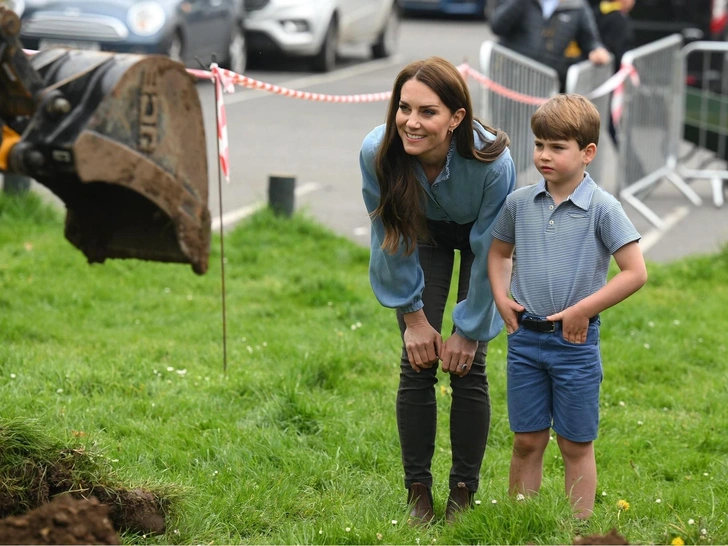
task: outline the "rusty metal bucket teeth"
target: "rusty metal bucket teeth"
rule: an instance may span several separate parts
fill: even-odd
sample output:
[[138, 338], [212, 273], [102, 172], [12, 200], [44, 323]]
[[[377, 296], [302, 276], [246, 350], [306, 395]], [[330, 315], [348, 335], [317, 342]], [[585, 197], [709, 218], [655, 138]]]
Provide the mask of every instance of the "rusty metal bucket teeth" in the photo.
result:
[[[5, 44], [3, 59], [15, 59], [2, 65], [22, 81], [28, 72], [41, 76], [26, 87], [35, 105], [35, 111], [28, 117], [28, 100], [18, 102], [18, 112], [4, 111], [4, 121], [23, 137], [8, 154], [8, 170], [28, 175], [48, 187], [62, 199], [67, 206], [66, 237], [85, 254], [90, 262], [102, 262], [108, 258], [135, 258], [157, 261], [190, 263], [197, 274], [207, 271], [210, 240], [206, 144], [201, 108], [194, 79], [181, 64], [164, 57], [57, 49], [40, 52], [30, 58], [30, 68], [17, 58], [18, 42]], [[15, 39], [7, 34], [1, 38], [11, 42]], [[0, 80], [0, 103], [4, 88]], [[6, 84], [5, 89], [12, 96], [12, 88]]]

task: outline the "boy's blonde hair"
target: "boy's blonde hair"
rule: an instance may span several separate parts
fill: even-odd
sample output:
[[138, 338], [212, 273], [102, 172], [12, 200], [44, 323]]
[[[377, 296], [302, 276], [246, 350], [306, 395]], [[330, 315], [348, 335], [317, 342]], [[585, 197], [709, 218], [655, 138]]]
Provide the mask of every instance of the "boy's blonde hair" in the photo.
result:
[[575, 140], [582, 151], [590, 143], [598, 145], [600, 130], [600, 114], [594, 105], [583, 96], [575, 94], [560, 94], [551, 98], [536, 110], [531, 119], [531, 127], [534, 134], [537, 138], [547, 140]]

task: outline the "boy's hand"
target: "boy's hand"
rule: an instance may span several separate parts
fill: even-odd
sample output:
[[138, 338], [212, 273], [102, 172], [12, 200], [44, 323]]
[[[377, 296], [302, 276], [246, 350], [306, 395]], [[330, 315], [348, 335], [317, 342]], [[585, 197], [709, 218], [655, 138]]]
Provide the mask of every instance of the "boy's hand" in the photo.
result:
[[503, 298], [505, 299], [495, 301], [498, 310], [506, 326], [507, 333], [511, 334], [519, 328], [518, 319], [517, 314], [525, 310], [525, 308], [510, 298]]
[[454, 332], [443, 344], [441, 358], [443, 372], [452, 373], [461, 377], [465, 375], [470, 371], [478, 345], [478, 341], [465, 338]]
[[573, 306], [563, 311], [546, 317], [547, 320], [556, 321], [562, 321], [562, 334], [565, 341], [576, 344], [582, 344], [586, 342], [589, 324], [589, 317], [578, 312]]
[[608, 63], [610, 61], [611, 57], [608, 51], [603, 47], [597, 47], [589, 53], [589, 60], [596, 65], [600, 65]]

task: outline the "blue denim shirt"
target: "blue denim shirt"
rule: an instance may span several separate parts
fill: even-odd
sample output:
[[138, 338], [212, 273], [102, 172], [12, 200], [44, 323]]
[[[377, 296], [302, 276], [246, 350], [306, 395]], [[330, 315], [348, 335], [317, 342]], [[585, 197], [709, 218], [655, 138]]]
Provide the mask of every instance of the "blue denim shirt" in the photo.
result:
[[[466, 299], [456, 305], [453, 315], [456, 332], [467, 339], [482, 341], [490, 340], [498, 334], [503, 324], [495, 306], [487, 271], [487, 255], [492, 239], [492, 224], [505, 202], [507, 195], [513, 191], [516, 177], [515, 168], [508, 148], [492, 163], [465, 159], [458, 154], [453, 141], [449, 150], [445, 166], [431, 186], [420, 164], [416, 162], [416, 174], [427, 196], [425, 213], [428, 219], [466, 224], [474, 222], [470, 233], [470, 243], [474, 256], [468, 293]], [[423, 307], [424, 274], [420, 266], [417, 249], [409, 256], [404, 255], [404, 244], [393, 256], [380, 248], [384, 238], [384, 228], [380, 218], [372, 220], [371, 233], [370, 282], [376, 297], [383, 306], [396, 309], [403, 313], [415, 312]], [[377, 208], [380, 196], [380, 188], [375, 173], [374, 160], [384, 134], [384, 125], [376, 128], [364, 139], [360, 154], [364, 202], [370, 214]], [[481, 134], [495, 138], [479, 125], [480, 132], [475, 130], [475, 146], [481, 149], [485, 142]]]

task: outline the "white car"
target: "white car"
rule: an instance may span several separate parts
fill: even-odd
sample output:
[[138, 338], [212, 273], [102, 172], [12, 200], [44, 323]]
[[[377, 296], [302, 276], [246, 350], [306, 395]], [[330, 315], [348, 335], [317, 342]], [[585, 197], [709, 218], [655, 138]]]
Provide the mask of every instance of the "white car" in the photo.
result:
[[245, 0], [245, 29], [248, 59], [251, 64], [256, 64], [262, 54], [276, 52], [310, 59], [313, 68], [324, 73], [335, 67], [339, 45], [343, 43], [364, 43], [370, 45], [373, 58], [383, 58], [392, 55], [396, 49], [399, 31], [400, 9], [396, 0]]

